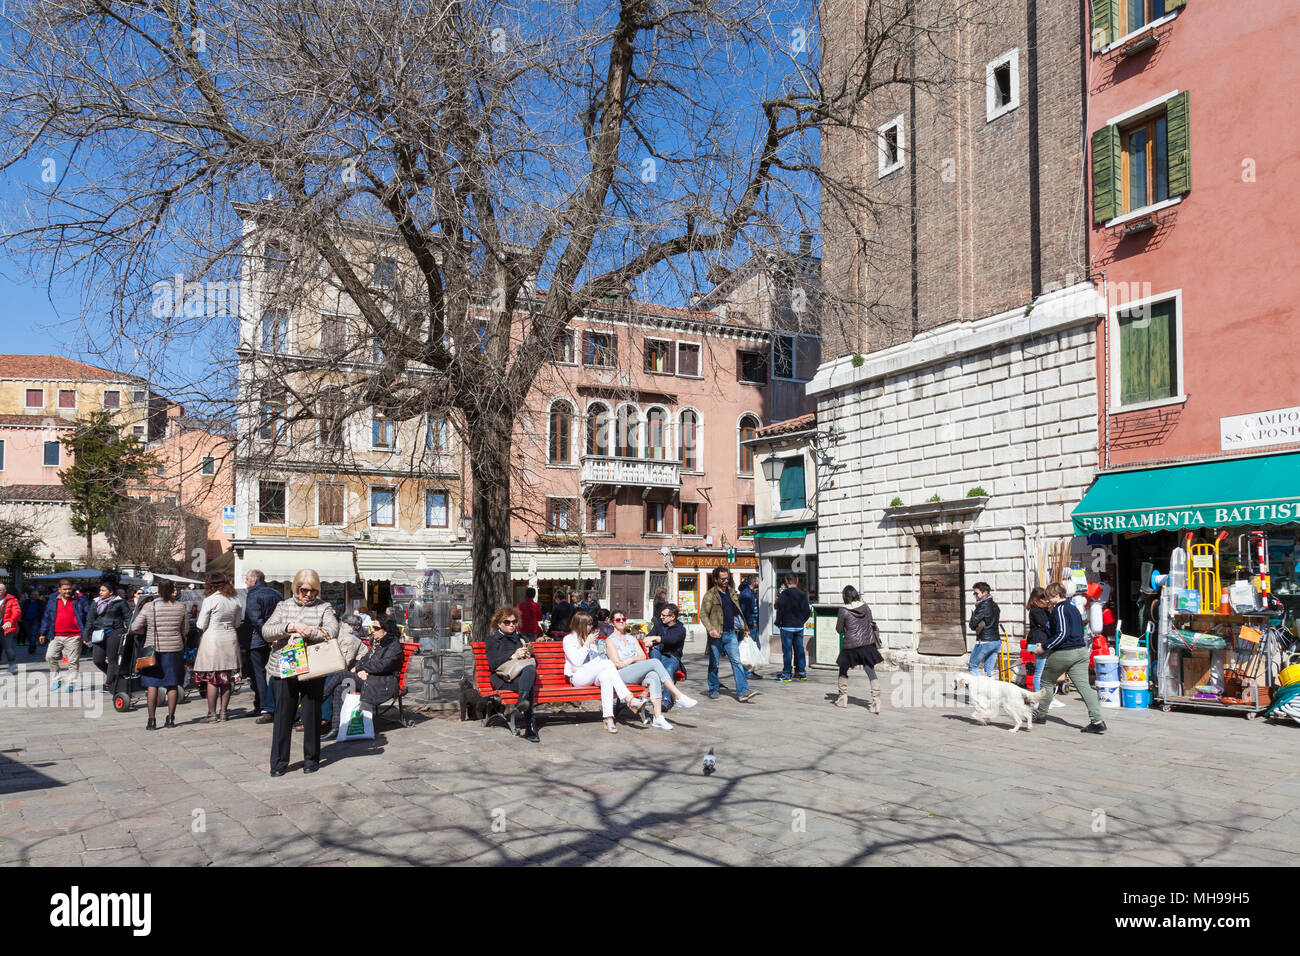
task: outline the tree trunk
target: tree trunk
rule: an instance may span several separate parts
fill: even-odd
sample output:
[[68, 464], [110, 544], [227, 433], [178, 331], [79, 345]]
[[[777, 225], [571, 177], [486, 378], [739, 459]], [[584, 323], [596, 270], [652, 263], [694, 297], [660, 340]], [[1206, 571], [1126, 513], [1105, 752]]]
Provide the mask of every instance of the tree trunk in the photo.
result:
[[481, 642], [488, 634], [491, 616], [497, 608], [510, 603], [510, 478], [512, 417], [507, 411], [478, 419], [471, 441], [473, 618], [473, 637]]
[[87, 531], [86, 536], [86, 561], [87, 567], [93, 566], [93, 529]]

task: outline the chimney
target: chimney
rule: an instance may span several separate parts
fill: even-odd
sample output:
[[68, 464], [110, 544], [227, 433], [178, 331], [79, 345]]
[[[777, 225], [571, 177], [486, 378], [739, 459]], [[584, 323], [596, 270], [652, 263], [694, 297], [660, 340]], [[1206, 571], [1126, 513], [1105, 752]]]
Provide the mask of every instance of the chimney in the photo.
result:
[[801, 256], [806, 258], [811, 256], [812, 246], [812, 233], [806, 230], [800, 233], [800, 237], [799, 252]]

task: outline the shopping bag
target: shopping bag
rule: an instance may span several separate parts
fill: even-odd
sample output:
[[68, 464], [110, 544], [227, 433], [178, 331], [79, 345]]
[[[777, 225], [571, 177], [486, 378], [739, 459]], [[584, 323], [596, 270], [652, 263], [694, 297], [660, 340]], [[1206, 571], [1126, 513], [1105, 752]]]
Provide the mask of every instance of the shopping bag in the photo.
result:
[[280, 678], [298, 677], [307, 674], [309, 667], [306, 646], [302, 638], [294, 636], [280, 652]]
[[362, 707], [360, 693], [349, 693], [344, 696], [340, 716], [339, 729], [337, 739], [341, 741], [348, 740], [374, 739], [373, 716], [371, 711]]
[[742, 665], [749, 668], [755, 668], [765, 665], [767, 662], [756, 642], [750, 637], [746, 636], [740, 643], [739, 651]]
[[314, 679], [347, 670], [339, 643], [337, 639], [330, 639], [322, 642], [306, 646], [306, 657], [308, 664], [307, 678]]

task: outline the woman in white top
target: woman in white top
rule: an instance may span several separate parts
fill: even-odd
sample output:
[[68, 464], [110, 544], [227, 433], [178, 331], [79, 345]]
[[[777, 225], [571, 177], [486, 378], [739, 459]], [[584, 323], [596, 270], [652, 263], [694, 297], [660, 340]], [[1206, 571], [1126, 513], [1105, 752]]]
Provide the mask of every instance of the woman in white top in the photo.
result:
[[565, 673], [573, 686], [581, 687], [599, 683], [601, 690], [602, 712], [606, 730], [610, 733], [618, 733], [613, 718], [613, 702], [615, 693], [631, 710], [638, 711], [649, 703], [649, 697], [635, 698], [618, 673], [618, 668], [607, 658], [599, 655], [597, 644], [599, 633], [592, 625], [592, 616], [585, 612], [576, 612], [569, 620], [571, 631], [563, 638], [563, 647], [566, 660]]
[[[205, 581], [205, 596], [198, 616], [197, 625], [202, 634], [194, 665], [195, 678], [206, 685], [208, 712], [201, 722], [209, 723], [226, 719], [228, 705], [234, 684], [239, 679], [241, 664], [240, 650], [236, 631], [242, 619], [242, 609], [232, 585], [225, 575], [216, 572], [207, 574]], [[217, 713], [218, 695], [221, 706]]]
[[688, 708], [695, 706], [696, 701], [685, 695], [678, 689], [660, 661], [648, 658], [637, 638], [626, 632], [627, 618], [625, 611], [614, 610], [611, 618], [613, 630], [605, 640], [608, 659], [618, 668], [620, 676], [625, 682], [646, 684], [655, 711], [652, 726], [662, 730], [671, 730], [672, 726], [662, 715], [662, 699], [665, 688], [679, 707]]

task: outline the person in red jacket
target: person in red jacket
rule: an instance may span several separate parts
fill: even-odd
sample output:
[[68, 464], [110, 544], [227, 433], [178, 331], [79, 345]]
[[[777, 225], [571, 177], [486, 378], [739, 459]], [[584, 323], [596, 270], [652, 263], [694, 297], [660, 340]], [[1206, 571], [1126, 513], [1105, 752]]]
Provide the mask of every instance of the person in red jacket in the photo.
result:
[[535, 588], [530, 587], [525, 590], [525, 598], [516, 606], [520, 617], [518, 632], [522, 636], [534, 639], [540, 636], [540, 625], [542, 617], [542, 610], [540, 604], [535, 600], [536, 592]]
[[9, 662], [8, 670], [10, 674], [16, 673], [17, 649], [17, 640], [21, 626], [22, 612], [21, 606], [17, 598], [9, 594], [5, 585], [0, 583], [0, 625], [2, 632], [0, 639], [0, 665], [6, 657]]

